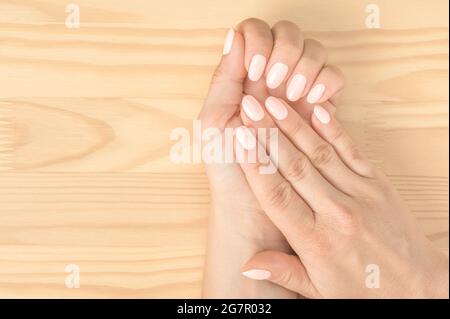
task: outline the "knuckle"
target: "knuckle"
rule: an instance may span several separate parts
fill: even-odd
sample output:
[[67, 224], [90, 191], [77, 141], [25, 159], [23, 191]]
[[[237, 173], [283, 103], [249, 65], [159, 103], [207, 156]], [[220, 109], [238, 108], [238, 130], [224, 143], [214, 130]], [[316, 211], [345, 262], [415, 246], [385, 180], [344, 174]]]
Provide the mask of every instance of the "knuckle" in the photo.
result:
[[288, 136], [295, 140], [301, 133], [304, 127], [303, 128], [304, 123], [302, 121], [298, 120], [294, 121], [293, 121], [288, 125], [286, 125], [286, 131]]
[[244, 20], [240, 23], [240, 26], [244, 28], [248, 27], [265, 28], [270, 28], [268, 24], [263, 20], [253, 17], [251, 17]]
[[303, 179], [305, 176], [307, 172], [308, 160], [305, 156], [298, 156], [297, 158], [290, 162], [288, 167], [287, 168], [286, 173], [286, 177], [288, 180], [297, 182]]
[[280, 20], [273, 25], [273, 29], [280, 28], [291, 29], [296, 31], [300, 31], [300, 29], [298, 25], [291, 21], [287, 20]]
[[339, 82], [341, 86], [344, 86], [345, 84], [345, 78], [344, 74], [341, 69], [334, 65], [327, 65], [327, 68], [334, 74], [335, 80]]
[[288, 269], [285, 270], [279, 273], [275, 279], [278, 284], [285, 287], [292, 283], [293, 277], [293, 275], [292, 270]]
[[212, 75], [211, 82], [211, 84], [220, 83], [226, 76], [226, 74], [222, 66], [220, 65], [218, 65], [214, 71]]
[[327, 236], [315, 236], [314, 241], [312, 241], [311, 245], [312, 245], [315, 251], [317, 251], [320, 256], [325, 256], [330, 253], [333, 249], [333, 246], [330, 240]]
[[311, 160], [314, 166], [318, 167], [326, 165], [330, 163], [333, 159], [334, 155], [334, 151], [330, 144], [321, 144], [316, 148], [312, 154]]
[[273, 48], [274, 52], [276, 50], [282, 51], [289, 52], [289, 55], [295, 57], [300, 56], [302, 51], [298, 42], [296, 43], [291, 40], [291, 39], [284, 37], [277, 37], [274, 43]]
[[340, 126], [335, 126], [335, 127], [332, 133], [331, 134], [331, 142], [332, 144], [336, 142], [341, 139], [344, 135], [344, 131], [342, 127], [339, 125]]
[[361, 151], [357, 145], [353, 143], [350, 143], [347, 147], [347, 153], [350, 159], [350, 160], [355, 162], [364, 160], [365, 158]]
[[292, 189], [289, 183], [289, 182], [284, 180], [284, 181], [280, 183], [276, 186], [268, 193], [267, 200], [269, 206], [275, 208], [279, 209], [283, 209], [286, 208], [291, 200], [293, 194], [292, 193]]
[[346, 235], [351, 236], [357, 234], [361, 229], [361, 224], [356, 211], [347, 205], [340, 203], [337, 207], [337, 221], [340, 232]]
[[303, 54], [300, 59], [300, 63], [305, 66], [308, 65], [311, 69], [315, 69], [320, 70], [322, 67], [324, 63], [324, 60], [317, 56], [311, 55], [309, 54], [311, 53], [306, 53], [308, 54]]
[[223, 79], [223, 73], [224, 75], [223, 69], [220, 65], [218, 66], [217, 66], [212, 75], [211, 82], [213, 84], [219, 82], [222, 77]]
[[311, 50], [315, 54], [311, 57], [315, 60], [326, 60], [327, 58], [327, 51], [323, 44], [320, 42], [314, 39], [306, 39], [304, 42], [306, 47]]
[[364, 197], [365, 201], [362, 201], [368, 206], [372, 206], [377, 205], [378, 207], [381, 203], [390, 202], [392, 199], [392, 195], [395, 191], [390, 183], [382, 182], [375, 180], [371, 180], [369, 179], [365, 181], [364, 186], [359, 193]]
[[237, 84], [240, 85], [244, 79], [245, 78], [240, 76], [238, 77], [234, 76], [230, 76], [230, 75], [226, 70], [222, 64], [219, 64], [215, 69], [212, 75], [211, 80], [211, 85], [215, 84], [222, 83], [225, 81], [229, 81]]

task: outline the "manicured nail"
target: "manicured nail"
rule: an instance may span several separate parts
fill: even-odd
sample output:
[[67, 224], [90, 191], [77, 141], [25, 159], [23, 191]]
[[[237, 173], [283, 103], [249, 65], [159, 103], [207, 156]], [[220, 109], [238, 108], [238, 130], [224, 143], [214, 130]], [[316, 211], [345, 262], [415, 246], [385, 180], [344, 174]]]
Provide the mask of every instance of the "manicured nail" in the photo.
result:
[[307, 102], [311, 104], [314, 103], [316, 103], [322, 96], [325, 90], [325, 85], [321, 84], [316, 84], [311, 90], [308, 95], [307, 98]]
[[274, 89], [276, 88], [282, 83], [288, 72], [288, 66], [282, 63], [278, 62], [272, 66], [267, 76], [266, 84], [269, 88]]
[[244, 275], [244, 276], [254, 280], [265, 280], [269, 278], [270, 278], [271, 274], [269, 271], [260, 269], [253, 269], [242, 272], [242, 275]]
[[232, 46], [234, 38], [235, 33], [233, 29], [231, 28], [228, 32], [226, 37], [223, 49], [223, 55], [226, 55], [230, 53], [231, 51]]
[[253, 96], [249, 95], [245, 95], [242, 100], [242, 106], [245, 113], [251, 120], [256, 121], [260, 121], [264, 116], [264, 111], [260, 104]]
[[314, 111], [313, 111], [316, 117], [320, 122], [324, 124], [328, 124], [329, 123], [331, 119], [330, 114], [321, 106], [317, 105], [314, 107]]
[[266, 99], [265, 104], [266, 107], [270, 114], [278, 120], [282, 120], [286, 118], [288, 114], [288, 112], [286, 106], [278, 99], [272, 96], [271, 96]]
[[303, 92], [306, 85], [306, 77], [301, 74], [296, 74], [291, 80], [288, 86], [286, 94], [288, 100], [293, 101], [297, 101], [301, 96]]
[[251, 133], [250, 129], [244, 126], [240, 126], [242, 127], [238, 127], [236, 131], [236, 135], [237, 139], [243, 148], [249, 150], [255, 148], [256, 144], [256, 139], [252, 132]]
[[248, 72], [248, 76], [251, 81], [258, 81], [261, 77], [263, 75], [267, 60], [266, 59], [263, 55], [258, 54], [254, 56], [253, 56], [250, 63]]

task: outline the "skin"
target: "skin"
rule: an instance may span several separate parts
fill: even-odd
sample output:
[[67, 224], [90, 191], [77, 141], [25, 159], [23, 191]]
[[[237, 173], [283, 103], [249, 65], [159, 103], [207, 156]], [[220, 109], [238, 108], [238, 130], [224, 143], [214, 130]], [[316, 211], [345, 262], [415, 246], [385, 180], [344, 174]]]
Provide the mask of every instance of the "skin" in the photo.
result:
[[[325, 66], [326, 56], [319, 42], [303, 39], [298, 27], [288, 22], [279, 22], [271, 28], [261, 20], [249, 19], [237, 26], [231, 52], [223, 57], [214, 75], [205, 105], [199, 117], [204, 127], [236, 127], [244, 125], [250, 128], [279, 128], [279, 147], [276, 153], [265, 147], [267, 141], [260, 141], [254, 149], [238, 151], [251, 153], [261, 149], [278, 162], [278, 170], [273, 174], [261, 174], [259, 170], [261, 163], [221, 164], [208, 164], [206, 168], [211, 188], [212, 209], [208, 231], [208, 245], [204, 281], [204, 297], [294, 298], [300, 295], [310, 298], [448, 298], [448, 258], [435, 248], [420, 230], [395, 189], [384, 175], [366, 159], [333, 115], [334, 107], [332, 103], [343, 86], [342, 73], [334, 66]], [[289, 67], [289, 73], [281, 86], [275, 89], [268, 89], [264, 77], [255, 83], [247, 80], [247, 71], [253, 54], [264, 54], [267, 58], [266, 76], [272, 64], [282, 61]], [[321, 122], [312, 111], [314, 106], [306, 103], [306, 96], [315, 83], [326, 84], [325, 93], [317, 103], [324, 107], [330, 121]], [[298, 70], [308, 77], [307, 86], [300, 100], [286, 103], [286, 85]], [[253, 95], [265, 113], [262, 119], [254, 121], [239, 107], [245, 94]], [[275, 96], [287, 111], [287, 118], [278, 120], [263, 109], [264, 102], [268, 96]], [[263, 270], [270, 275], [266, 280], [253, 280], [240, 275], [239, 268], [243, 264], [241, 271]], [[367, 284], [368, 272], [375, 265], [379, 270], [380, 288], [369, 288]]]
[[[240, 106], [242, 98], [245, 94], [251, 94], [261, 99], [272, 95], [286, 99], [286, 85], [295, 72], [301, 70], [307, 78], [307, 86], [301, 98], [292, 105], [298, 114], [307, 120], [311, 117], [312, 105], [306, 102], [306, 96], [318, 77], [329, 83], [322, 99], [325, 106], [334, 113], [333, 100], [344, 85], [342, 74], [333, 66], [324, 67], [326, 60], [326, 52], [321, 44], [314, 40], [304, 39], [300, 30], [296, 25], [285, 21], [278, 22], [272, 28], [263, 21], [255, 19], [247, 19], [236, 27], [231, 52], [223, 56], [213, 75], [209, 92], [199, 118], [202, 122], [202, 128], [215, 127], [222, 129], [240, 127], [243, 123], [240, 116]], [[297, 298], [297, 294], [270, 282], [257, 282], [240, 275], [240, 268], [255, 253], [269, 249], [287, 253], [293, 252], [284, 236], [265, 214], [250, 188], [243, 172], [238, 163], [233, 164], [206, 164], [206, 170], [210, 186], [211, 202], [211, 210], [208, 231], [208, 243], [204, 276], [203, 296], [207, 298]], [[258, 82], [250, 81], [246, 75], [251, 59], [255, 54], [264, 55], [268, 61], [265, 74], [275, 62], [282, 62], [289, 66], [289, 72], [282, 84], [274, 90], [266, 88], [264, 75]], [[292, 54], [293, 47], [297, 53]]]
[[[357, 148], [353, 141], [336, 119], [331, 114], [329, 123], [322, 123], [316, 115], [312, 115], [311, 126], [294, 111], [288, 104], [281, 101], [288, 111], [287, 118], [278, 120], [266, 113], [263, 119], [257, 122], [252, 121], [242, 112], [243, 123], [249, 127], [278, 127], [280, 131], [278, 158], [278, 171], [273, 174], [261, 174], [258, 169], [261, 164], [245, 162], [241, 165], [250, 186], [262, 208], [275, 225], [282, 231], [296, 254], [288, 254], [278, 251], [267, 251], [258, 253], [246, 263], [242, 270], [261, 269], [271, 272], [269, 280], [309, 298], [448, 298], [448, 258], [437, 249], [432, 244], [418, 228], [416, 222], [392, 185], [381, 171], [372, 165]], [[369, 288], [366, 284], [368, 272], [374, 264], [380, 270], [380, 288]], [[246, 152], [255, 152], [256, 148], [251, 150]]]

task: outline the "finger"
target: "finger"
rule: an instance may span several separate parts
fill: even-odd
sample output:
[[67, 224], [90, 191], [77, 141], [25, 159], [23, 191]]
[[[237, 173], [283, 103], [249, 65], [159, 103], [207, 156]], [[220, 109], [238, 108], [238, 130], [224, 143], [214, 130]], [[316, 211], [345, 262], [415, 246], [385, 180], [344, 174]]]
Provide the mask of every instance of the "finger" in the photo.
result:
[[252, 81], [258, 81], [262, 76], [266, 67], [267, 61], [271, 53], [273, 44], [272, 35], [269, 25], [263, 21], [255, 18], [251, 18], [243, 21], [238, 25], [236, 29], [243, 34], [245, 42], [245, 56], [244, 58], [245, 68], [248, 72], [248, 78]]
[[242, 273], [245, 277], [255, 280], [268, 280], [289, 290], [296, 292], [301, 295], [308, 298], [318, 298], [320, 295], [313, 285], [303, 265], [298, 257], [277, 251], [263, 251], [254, 256], [243, 266]]
[[281, 176], [273, 162], [265, 160], [269, 157], [262, 145], [258, 144], [255, 136], [248, 127], [243, 126], [236, 130], [236, 139], [239, 141], [236, 144], [236, 156], [247, 179], [248, 183], [256, 198], [267, 215], [278, 229], [283, 233], [293, 249], [299, 249], [306, 246], [311, 240], [311, 235], [314, 228], [314, 218], [313, 213], [310, 208], [295, 191], [287, 180]]
[[[212, 77], [209, 91], [202, 110], [199, 117], [204, 123], [204, 127], [212, 126], [222, 128], [226, 123], [236, 112], [242, 98], [243, 90], [243, 85], [246, 74], [243, 66], [244, 50], [244, 40], [241, 34], [231, 29], [228, 33], [225, 41], [224, 50], [224, 54]], [[227, 94], [222, 93], [227, 91]]]
[[[293, 144], [308, 157], [312, 164], [328, 182], [332, 184], [335, 188], [343, 193], [348, 194], [354, 192], [356, 186], [360, 184], [360, 177], [345, 165], [331, 145], [323, 139], [286, 103], [282, 99], [278, 99], [274, 97], [269, 97], [265, 103], [266, 108], [273, 118], [276, 124]], [[342, 194], [338, 197], [347, 197]]]
[[304, 46], [302, 55], [288, 81], [286, 92], [287, 99], [291, 101], [297, 101], [306, 95], [309, 91], [320, 71], [325, 64], [327, 59], [327, 52], [321, 43], [317, 41], [309, 39], [305, 39], [304, 42]]
[[273, 48], [266, 70], [266, 86], [272, 90], [277, 88], [284, 83], [285, 83], [290, 73], [294, 68], [303, 51], [303, 40], [301, 31], [297, 25], [288, 21], [280, 21], [272, 27], [273, 40], [274, 42]]
[[[309, 104], [305, 102], [306, 103], [297, 103], [293, 102], [290, 106], [301, 116], [303, 120], [309, 124], [307, 125], [311, 125], [311, 116], [313, 112], [314, 105]], [[335, 114], [337, 110], [336, 105], [330, 102], [332, 101], [327, 101], [320, 104], [326, 109], [326, 110], [332, 114]], [[264, 100], [257, 97], [261, 100], [265, 101], [269, 96], [265, 96]]]
[[[287, 138], [284, 133], [279, 131], [277, 147], [273, 148], [270, 141], [262, 141], [263, 144], [268, 145], [267, 149], [273, 162], [277, 165], [282, 176], [289, 181], [294, 189], [303, 199], [314, 212], [321, 213], [327, 213], [333, 209], [336, 203], [347, 199], [343, 195], [323, 177], [311, 163], [306, 155], [301, 151]], [[244, 112], [241, 112], [241, 117], [244, 125], [257, 129], [259, 134], [261, 129], [276, 129], [277, 127], [271, 117], [263, 111], [265, 110], [256, 99], [251, 96], [247, 95], [243, 97], [242, 106]], [[264, 134], [270, 139], [275, 138], [269, 134]], [[316, 133], [311, 128], [311, 132], [319, 139]], [[257, 137], [260, 138], [260, 133]]]
[[336, 67], [331, 65], [327, 65], [321, 70], [314, 83], [307, 97], [307, 102], [312, 104], [317, 103], [321, 103], [328, 100], [344, 88], [344, 77], [341, 71]]
[[316, 132], [322, 136], [327, 142], [331, 144], [348, 167], [361, 176], [371, 178], [376, 176], [376, 170], [370, 162], [360, 151], [356, 145], [337, 120], [328, 112], [320, 106], [315, 106], [311, 121], [312, 125]]

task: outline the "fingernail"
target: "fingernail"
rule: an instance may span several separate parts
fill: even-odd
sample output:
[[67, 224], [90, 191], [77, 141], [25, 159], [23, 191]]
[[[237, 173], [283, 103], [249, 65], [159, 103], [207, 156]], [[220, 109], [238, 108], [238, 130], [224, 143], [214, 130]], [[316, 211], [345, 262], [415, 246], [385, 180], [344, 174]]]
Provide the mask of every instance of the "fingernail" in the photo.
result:
[[250, 129], [244, 126], [242, 126], [237, 128], [236, 132], [236, 136], [238, 141], [244, 149], [250, 150], [256, 147], [256, 139], [255, 137], [250, 130]]
[[233, 29], [231, 28], [228, 32], [226, 37], [223, 49], [223, 55], [226, 55], [230, 53], [231, 51], [232, 46], [234, 38], [235, 33]]
[[325, 90], [325, 85], [321, 84], [316, 84], [311, 90], [308, 95], [307, 98], [307, 102], [311, 104], [314, 103], [316, 103], [322, 96]]
[[286, 106], [278, 99], [272, 96], [269, 96], [265, 101], [265, 105], [270, 114], [276, 118], [278, 120], [282, 120], [286, 118], [288, 114], [288, 112]]
[[288, 86], [287, 91], [287, 96], [288, 100], [293, 101], [297, 101], [301, 96], [303, 92], [306, 85], [306, 77], [301, 74], [296, 74], [291, 80]]
[[266, 83], [269, 88], [274, 89], [276, 88], [282, 83], [288, 72], [288, 68], [285, 64], [278, 62], [272, 66], [268, 74], [267, 78]]
[[251, 81], [258, 81], [261, 77], [263, 75], [266, 64], [266, 58], [262, 55], [258, 54], [254, 56], [253, 56], [250, 63], [249, 67], [248, 76]]
[[316, 117], [320, 122], [324, 124], [328, 124], [329, 123], [331, 119], [330, 114], [321, 106], [317, 105], [314, 107], [314, 111], [313, 111]]
[[253, 96], [249, 95], [245, 95], [242, 100], [242, 106], [245, 113], [251, 120], [256, 121], [260, 121], [264, 116], [264, 111], [260, 104]]
[[254, 280], [265, 280], [269, 278], [270, 278], [271, 274], [269, 271], [260, 269], [253, 269], [246, 271], [242, 272], [242, 276], [243, 274], [244, 276]]

